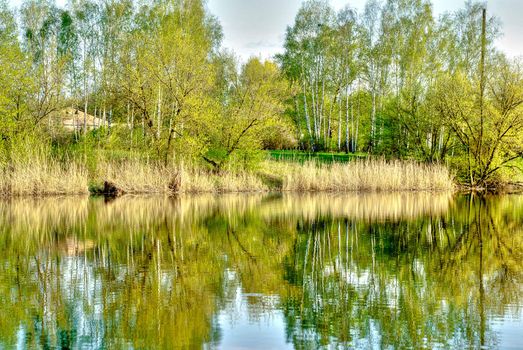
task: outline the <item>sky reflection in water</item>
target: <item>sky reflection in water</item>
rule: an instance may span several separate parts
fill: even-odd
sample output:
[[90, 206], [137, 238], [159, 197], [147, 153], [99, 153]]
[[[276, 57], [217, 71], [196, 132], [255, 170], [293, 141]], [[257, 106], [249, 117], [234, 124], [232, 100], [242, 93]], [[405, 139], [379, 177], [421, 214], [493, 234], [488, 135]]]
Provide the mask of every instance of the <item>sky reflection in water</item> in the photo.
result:
[[422, 194], [285, 195], [281, 196], [251, 195], [199, 196], [173, 199], [160, 197], [124, 197], [107, 203], [102, 199], [75, 198], [17, 199], [0, 204], [0, 348], [220, 348], [231, 349], [338, 348], [523, 348], [520, 332], [523, 327], [523, 196], [492, 197], [485, 199]]

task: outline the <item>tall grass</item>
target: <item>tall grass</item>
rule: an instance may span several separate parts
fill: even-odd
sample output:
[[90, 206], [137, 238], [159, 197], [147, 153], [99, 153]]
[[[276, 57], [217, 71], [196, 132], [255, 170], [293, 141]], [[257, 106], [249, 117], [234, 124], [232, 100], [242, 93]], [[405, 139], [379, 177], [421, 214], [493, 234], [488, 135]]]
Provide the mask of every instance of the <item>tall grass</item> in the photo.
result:
[[451, 191], [454, 187], [453, 179], [447, 168], [441, 165], [427, 165], [414, 162], [375, 160], [367, 160], [348, 163], [323, 164], [318, 162], [307, 162], [303, 164], [268, 161], [262, 164], [262, 170], [257, 172], [239, 171], [227, 171], [217, 174], [190, 166], [168, 167], [136, 161], [118, 164], [108, 163], [103, 166], [103, 180], [111, 182], [126, 193], [168, 193], [173, 191], [173, 183], [177, 183], [176, 191], [182, 193], [237, 192], [255, 192], [278, 191], [302, 192], [401, 191]]
[[264, 192], [269, 190], [262, 180], [253, 173], [244, 171], [213, 173], [200, 168], [182, 165], [175, 167], [140, 161], [131, 161], [119, 163], [105, 163], [99, 166], [99, 179], [110, 182], [125, 193], [132, 194], [157, 193], [176, 193], [249, 192]]
[[0, 196], [36, 195], [87, 194], [89, 181], [100, 185], [107, 181], [113, 184], [124, 193], [132, 194], [213, 193], [286, 191], [291, 192], [347, 192], [358, 191], [379, 192], [402, 191], [451, 191], [454, 187], [453, 179], [447, 168], [441, 165], [427, 165], [414, 162], [375, 160], [355, 161], [348, 163], [323, 164], [318, 162], [293, 163], [269, 161], [264, 162], [259, 171], [225, 171], [217, 174], [196, 166], [167, 166], [142, 160], [117, 161], [100, 161], [94, 170], [89, 173], [81, 163], [58, 161], [51, 157], [35, 156], [28, 158], [20, 158], [6, 166], [0, 167]]
[[29, 159], [18, 159], [0, 168], [0, 196], [22, 196], [31, 195], [35, 196], [50, 195], [79, 194], [88, 194], [88, 175], [85, 168], [73, 162], [66, 164], [57, 161], [50, 158], [36, 156]]
[[448, 169], [444, 165], [432, 164], [422, 164], [410, 161], [397, 161], [375, 160], [362, 160], [346, 163], [323, 164], [314, 162], [307, 162], [302, 165], [290, 163], [270, 163], [267, 168], [272, 168], [272, 172], [282, 177], [282, 190], [286, 191], [307, 192], [317, 191], [324, 192], [375, 191], [449, 191], [454, 189], [454, 180]]

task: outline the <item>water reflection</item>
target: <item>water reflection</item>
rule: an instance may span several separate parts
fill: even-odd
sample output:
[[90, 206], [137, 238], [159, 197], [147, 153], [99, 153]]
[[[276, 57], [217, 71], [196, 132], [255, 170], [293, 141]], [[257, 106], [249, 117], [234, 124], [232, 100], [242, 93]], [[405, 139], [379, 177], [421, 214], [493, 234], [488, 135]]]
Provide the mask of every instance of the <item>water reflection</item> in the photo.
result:
[[201, 348], [306, 348], [333, 347], [380, 348], [502, 348], [523, 346], [517, 332], [523, 325], [523, 196], [476, 198], [427, 194], [277, 196], [202, 196], [173, 199], [157, 197], [126, 197], [107, 203], [102, 199], [75, 198], [19, 199], [0, 203], [0, 344], [0, 348]]

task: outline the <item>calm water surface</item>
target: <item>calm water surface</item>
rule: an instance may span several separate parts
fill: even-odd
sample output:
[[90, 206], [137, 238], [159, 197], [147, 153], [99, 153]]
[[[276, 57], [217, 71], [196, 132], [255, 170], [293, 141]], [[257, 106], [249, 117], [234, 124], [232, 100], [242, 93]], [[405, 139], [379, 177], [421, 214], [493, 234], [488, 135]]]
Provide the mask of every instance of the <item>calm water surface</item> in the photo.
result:
[[214, 349], [306, 349], [329, 348], [394, 349], [479, 349], [523, 349], [523, 196], [490, 197], [485, 199], [427, 194], [370, 194], [366, 195], [339, 195], [273, 196], [259, 195], [201, 196], [172, 199], [160, 197], [126, 197], [114, 200], [79, 198], [18, 199], [0, 202], [0, 349], [50, 348], [113, 349], [195, 348]]

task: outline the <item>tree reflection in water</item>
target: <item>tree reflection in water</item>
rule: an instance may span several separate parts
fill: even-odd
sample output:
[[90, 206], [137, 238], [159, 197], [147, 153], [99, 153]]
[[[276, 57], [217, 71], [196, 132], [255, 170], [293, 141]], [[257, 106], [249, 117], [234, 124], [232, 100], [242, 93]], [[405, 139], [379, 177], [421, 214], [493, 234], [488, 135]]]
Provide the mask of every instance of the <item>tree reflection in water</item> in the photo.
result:
[[0, 317], [0, 347], [8, 347], [165, 348], [219, 347], [232, 326], [242, 329], [242, 323], [267, 324], [281, 331], [289, 345], [298, 348], [316, 348], [324, 346], [375, 348], [494, 348], [506, 340], [494, 322], [514, 320], [522, 324], [523, 196], [480, 198], [427, 194], [351, 195], [219, 196], [182, 197], [175, 199], [152, 197], [126, 197], [107, 203], [100, 199], [75, 198], [21, 199], [0, 203], [0, 308], [6, 317]]

